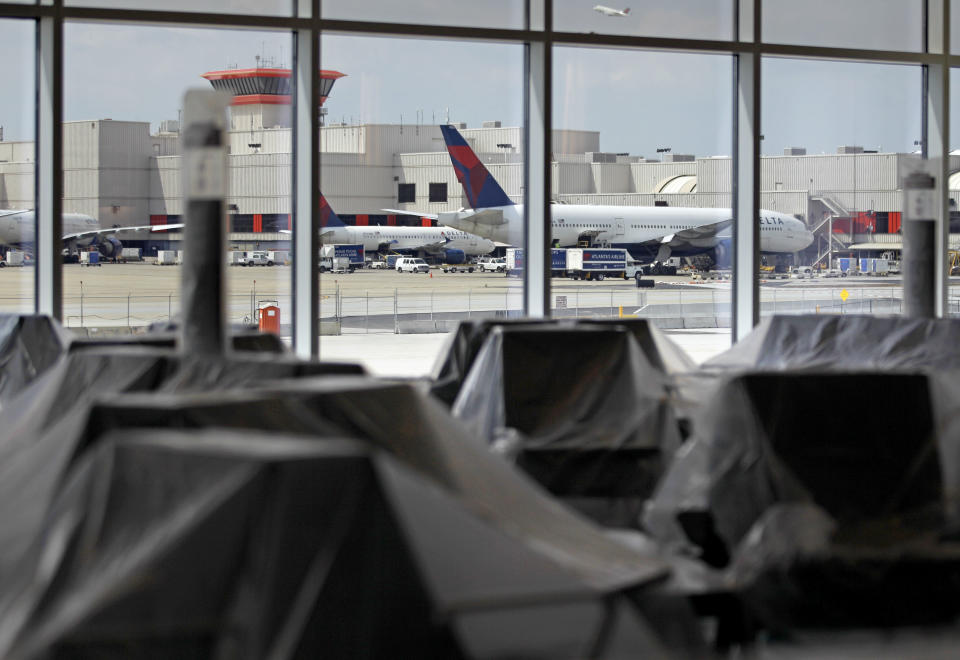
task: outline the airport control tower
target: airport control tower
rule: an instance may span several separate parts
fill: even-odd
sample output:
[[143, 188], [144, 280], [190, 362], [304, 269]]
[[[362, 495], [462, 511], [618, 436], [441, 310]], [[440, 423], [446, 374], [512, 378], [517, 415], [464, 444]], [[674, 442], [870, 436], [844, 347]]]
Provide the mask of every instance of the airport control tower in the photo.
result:
[[[274, 128], [285, 128], [290, 126], [291, 80], [291, 70], [283, 68], [266, 68], [258, 66], [250, 69], [232, 69], [203, 73], [202, 77], [208, 80], [215, 89], [230, 91], [235, 95], [231, 105], [231, 130], [258, 130]], [[320, 98], [321, 105], [325, 102], [336, 80], [347, 75], [336, 71], [320, 70]], [[321, 122], [326, 112], [321, 106]]]

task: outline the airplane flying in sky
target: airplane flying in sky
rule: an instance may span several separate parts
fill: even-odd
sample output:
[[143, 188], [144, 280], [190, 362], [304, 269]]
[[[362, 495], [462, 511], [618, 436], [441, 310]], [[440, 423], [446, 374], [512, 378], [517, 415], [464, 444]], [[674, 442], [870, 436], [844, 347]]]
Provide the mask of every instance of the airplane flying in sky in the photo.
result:
[[321, 222], [320, 239], [323, 244], [363, 244], [365, 251], [376, 251], [382, 248], [388, 248], [392, 250], [423, 250], [429, 253], [442, 255], [446, 263], [455, 264], [464, 263], [468, 257], [486, 254], [492, 251], [495, 246], [492, 241], [451, 227], [363, 226], [348, 226], [340, 220], [323, 195], [321, 195]]
[[630, 8], [628, 7], [622, 10], [612, 8], [602, 5], [597, 5], [592, 9], [606, 16], [621, 17], [627, 17], [630, 12]]
[[[644, 206], [579, 205], [556, 203], [551, 206], [552, 240], [557, 247], [577, 246], [581, 241], [627, 249], [636, 260], [662, 262], [671, 256], [692, 256], [713, 250], [718, 263], [727, 260], [731, 236], [732, 214], [731, 209]], [[441, 126], [449, 155], [472, 210], [440, 213], [437, 217], [440, 223], [502, 243], [521, 246], [524, 217], [523, 207], [511, 201], [478, 158], [457, 129], [451, 126]], [[813, 242], [813, 235], [801, 221], [789, 215], [769, 210], [760, 210], [760, 250], [767, 253], [791, 253], [804, 249]]]
[[[70, 254], [76, 253], [78, 249], [94, 247], [106, 258], [120, 257], [123, 244], [117, 237], [117, 232], [149, 233], [182, 228], [183, 224], [148, 225], [142, 226], [101, 228], [98, 221], [90, 215], [76, 213], [63, 213], [62, 218], [63, 244]], [[0, 210], [0, 245], [15, 247], [27, 247], [34, 245], [36, 224], [34, 210]]]

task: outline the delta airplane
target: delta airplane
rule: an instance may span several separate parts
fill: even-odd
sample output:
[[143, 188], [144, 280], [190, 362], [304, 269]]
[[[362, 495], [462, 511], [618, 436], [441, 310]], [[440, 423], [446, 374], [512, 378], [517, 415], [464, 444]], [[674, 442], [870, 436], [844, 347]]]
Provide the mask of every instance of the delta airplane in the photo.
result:
[[487, 254], [495, 248], [493, 241], [450, 227], [417, 227], [349, 226], [342, 222], [321, 193], [321, 244], [363, 244], [365, 251], [379, 251], [383, 246], [395, 250], [423, 250], [429, 253], [442, 255], [446, 263], [455, 264], [465, 263], [468, 257]]
[[[89, 215], [77, 213], [63, 213], [62, 218], [62, 239], [69, 254], [74, 254], [81, 248], [95, 247], [106, 258], [119, 257], [123, 246], [121, 242], [115, 235], [119, 232], [155, 232], [182, 228], [184, 224], [172, 224], [123, 227], [101, 228], [97, 220]], [[21, 247], [34, 244], [36, 224], [34, 210], [0, 210], [0, 245]]]
[[[639, 261], [663, 262], [671, 256], [691, 256], [713, 250], [719, 262], [726, 262], [731, 236], [732, 214], [730, 209], [599, 205], [572, 205], [555, 203], [551, 207], [552, 240], [555, 247], [578, 246], [582, 241], [626, 249]], [[455, 127], [441, 126], [448, 152], [459, 180], [473, 210], [440, 213], [437, 217], [440, 223], [505, 244], [522, 245], [524, 215], [523, 206], [512, 202]], [[760, 250], [765, 253], [793, 253], [804, 249], [813, 242], [813, 235], [799, 219], [776, 211], [760, 210]]]
[[620, 10], [601, 5], [597, 5], [592, 9], [606, 16], [621, 17], [627, 17], [630, 12], [630, 7]]

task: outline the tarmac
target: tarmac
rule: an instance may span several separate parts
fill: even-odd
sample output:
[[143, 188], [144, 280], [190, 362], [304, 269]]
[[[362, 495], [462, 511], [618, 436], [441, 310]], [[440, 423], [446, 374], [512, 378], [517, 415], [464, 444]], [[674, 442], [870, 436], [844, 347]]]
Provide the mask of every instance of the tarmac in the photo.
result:
[[[383, 376], [423, 376], [430, 372], [448, 331], [461, 319], [522, 315], [522, 280], [499, 273], [446, 273], [434, 268], [428, 275], [379, 270], [320, 275], [320, 309], [325, 333], [321, 340], [321, 357], [333, 360], [360, 360], [370, 371]], [[699, 363], [730, 347], [729, 322], [732, 292], [729, 281], [695, 281], [686, 275], [654, 277], [656, 288], [639, 290], [631, 279], [588, 282], [554, 279], [551, 283], [551, 306], [556, 317], [649, 317]], [[86, 267], [76, 264], [64, 265], [64, 325], [81, 332], [139, 332], [151, 324], [176, 320], [179, 308], [181, 267], [144, 262]], [[761, 313], [843, 313], [898, 314], [903, 284], [899, 277], [879, 278], [851, 277], [842, 279], [778, 280], [761, 283]], [[273, 304], [280, 308], [281, 336], [287, 336], [292, 318], [291, 273], [290, 266], [227, 268], [226, 313], [231, 324], [256, 324], [259, 306]], [[0, 312], [32, 312], [33, 267], [0, 269]]]

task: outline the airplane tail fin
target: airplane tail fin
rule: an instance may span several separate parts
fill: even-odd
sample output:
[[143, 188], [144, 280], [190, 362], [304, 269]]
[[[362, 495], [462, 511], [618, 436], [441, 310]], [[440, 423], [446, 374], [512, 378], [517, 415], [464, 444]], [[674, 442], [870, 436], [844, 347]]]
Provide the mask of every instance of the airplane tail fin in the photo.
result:
[[440, 126], [453, 165], [458, 179], [466, 194], [471, 207], [476, 210], [484, 208], [506, 206], [514, 204], [488, 171], [459, 132], [452, 126]]
[[629, 7], [628, 7], [624, 9], [623, 12], [624, 15], [628, 15], [630, 12], [631, 11]]
[[347, 226], [340, 219], [328, 203], [324, 195], [321, 192], [320, 200], [321, 227], [342, 227]]

